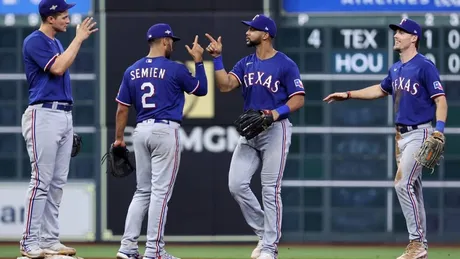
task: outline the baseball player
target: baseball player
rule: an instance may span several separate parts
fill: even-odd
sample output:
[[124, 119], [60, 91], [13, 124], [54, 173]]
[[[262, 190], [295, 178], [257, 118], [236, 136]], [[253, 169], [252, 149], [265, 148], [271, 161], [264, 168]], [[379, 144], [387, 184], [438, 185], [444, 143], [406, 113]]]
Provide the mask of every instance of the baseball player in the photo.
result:
[[167, 253], [164, 248], [165, 244], [163, 238], [168, 209], [168, 203], [171, 197], [179, 167], [181, 155], [180, 150], [179, 128], [182, 120], [185, 99], [184, 93], [202, 96], [207, 95], [207, 79], [204, 68], [202, 55], [204, 50], [198, 43], [198, 36], [195, 37], [192, 48], [185, 46], [195, 62], [196, 74], [194, 78], [185, 66], [169, 59], [173, 49], [173, 42], [179, 41], [168, 24], [160, 23], [150, 27], [147, 33], [147, 40], [150, 46], [150, 51], [147, 56], [138, 60], [126, 70], [116, 99], [118, 106], [116, 117], [116, 139], [113, 146], [125, 145], [123, 138], [125, 127], [127, 122], [129, 106], [133, 105], [137, 115], [137, 124], [133, 134], [133, 146], [135, 155], [137, 188], [132, 201], [129, 207], [125, 224], [125, 229], [120, 248], [117, 254], [117, 259], [131, 259], [140, 258], [137, 243], [145, 213], [148, 211], [147, 240], [144, 258], [155, 259], [179, 259]]
[[77, 29], [75, 38], [64, 52], [62, 45], [55, 35], [61, 32], [65, 32], [70, 21], [68, 10], [76, 4], [69, 4], [64, 0], [42, 0], [39, 4], [39, 11], [42, 21], [40, 28], [26, 37], [23, 43], [23, 59], [25, 72], [29, 88], [29, 104], [22, 117], [22, 133], [25, 140], [31, 164], [31, 179], [27, 194], [24, 228], [23, 234], [20, 244], [20, 251], [22, 255], [31, 258], [42, 258], [46, 255], [58, 254], [71, 255], [77, 254], [75, 250], [60, 243], [59, 238], [59, 226], [58, 222], [59, 208], [63, 193], [63, 188], [67, 181], [73, 141], [72, 103], [73, 103], [71, 83], [68, 69], [74, 61], [82, 43], [93, 33], [98, 30], [91, 18], [86, 18]]
[[[273, 117], [275, 122], [266, 130], [254, 138], [247, 140], [241, 136], [232, 157], [229, 173], [229, 190], [239, 205], [246, 221], [260, 240], [251, 255], [251, 259], [270, 259], [277, 258], [278, 252], [278, 244], [281, 237], [282, 210], [281, 189], [281, 182], [291, 141], [292, 125], [289, 120], [289, 115], [304, 106], [304, 91], [298, 67], [290, 58], [283, 53], [274, 49], [272, 43], [277, 31], [275, 22], [268, 17], [260, 14], [255, 16], [252, 21], [241, 21], [245, 25], [249, 26], [246, 32], [246, 46], [255, 48], [256, 52], [239, 60], [228, 74], [224, 68], [222, 57], [222, 40], [219, 36], [216, 41], [211, 35], [205, 34], [210, 41], [206, 49], [214, 58], [215, 74], [217, 86], [221, 92], [229, 92], [240, 87], [244, 100], [244, 112], [250, 109], [261, 110]], [[258, 201], [249, 186], [251, 179], [260, 164], [262, 168], [261, 173], [262, 191], [264, 210], [262, 210]]]
[[[394, 38], [394, 50], [400, 53], [400, 60], [391, 66], [387, 76], [378, 84], [360, 90], [334, 93], [326, 97], [324, 101], [330, 102], [351, 99], [362, 99], [366, 100], [380, 98], [392, 94], [394, 103], [396, 130], [396, 159], [398, 167], [395, 179], [395, 188], [406, 222], [410, 242], [405, 251], [398, 259], [412, 259], [427, 258], [426, 219], [423, 197], [422, 184], [422, 166], [414, 160], [414, 155], [420, 148], [425, 140], [432, 134], [443, 134], [445, 124], [447, 116], [447, 103], [444, 92], [436, 66], [424, 56], [418, 53], [418, 47], [422, 32], [420, 25], [409, 19], [403, 19], [400, 24], [390, 24], [390, 28], [395, 31]], [[436, 125], [434, 130], [431, 123], [436, 117]]]

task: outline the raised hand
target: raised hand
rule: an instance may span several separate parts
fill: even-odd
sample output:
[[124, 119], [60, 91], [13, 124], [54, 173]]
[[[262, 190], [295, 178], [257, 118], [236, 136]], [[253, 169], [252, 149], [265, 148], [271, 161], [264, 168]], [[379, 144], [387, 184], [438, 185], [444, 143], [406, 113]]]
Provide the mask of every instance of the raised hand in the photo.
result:
[[93, 21], [93, 17], [86, 17], [81, 24], [77, 25], [76, 30], [76, 37], [83, 41], [87, 39], [91, 34], [99, 30], [97, 29], [99, 28], [94, 28], [97, 23], [95, 22], [91, 22]]
[[222, 52], [222, 45], [221, 36], [218, 37], [217, 42], [210, 34], [206, 33], [205, 35], [208, 39], [210, 42], [210, 43], [206, 48], [206, 49], [210, 55], [214, 57], [214, 58], [220, 56]]
[[337, 93], [333, 93], [324, 98], [323, 101], [330, 103], [336, 101], [342, 101], [348, 99], [348, 95], [347, 92], [335, 92]]
[[203, 61], [203, 57], [202, 57], [204, 50], [198, 42], [198, 35], [196, 35], [195, 38], [194, 42], [192, 43], [193, 45], [191, 49], [188, 45], [185, 45], [186, 48], [188, 52], [192, 57], [195, 63], [201, 62]]

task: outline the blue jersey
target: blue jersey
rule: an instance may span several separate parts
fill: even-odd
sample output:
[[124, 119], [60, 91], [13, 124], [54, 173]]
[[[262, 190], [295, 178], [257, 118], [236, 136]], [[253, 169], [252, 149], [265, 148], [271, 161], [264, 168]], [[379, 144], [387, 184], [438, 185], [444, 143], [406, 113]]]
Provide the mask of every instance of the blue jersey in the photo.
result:
[[305, 95], [305, 91], [301, 80], [299, 70], [296, 64], [288, 57], [283, 53], [278, 51], [273, 57], [265, 60], [261, 60], [254, 54], [249, 55], [240, 60], [229, 73], [235, 76], [239, 81], [244, 101], [244, 110], [252, 109], [259, 110], [272, 110], [286, 104], [289, 98], [297, 94]]
[[134, 105], [137, 115], [137, 122], [141, 122], [148, 119], [156, 119], [171, 120], [181, 122], [185, 100], [184, 92], [199, 96], [206, 95], [207, 91], [207, 79], [205, 73], [203, 64], [199, 63], [195, 64], [196, 72], [196, 77], [193, 77], [187, 68], [182, 64], [168, 59], [164, 57], [158, 57], [152, 58], [144, 57], [136, 62], [125, 71], [122, 82], [120, 86], [116, 101], [124, 105], [129, 106]]
[[433, 98], [438, 96], [445, 95], [441, 82], [437, 68], [431, 61], [421, 54], [417, 54], [414, 58], [404, 64], [400, 61], [394, 64], [389, 70], [388, 76], [381, 81], [381, 87], [383, 91], [393, 96], [395, 115], [395, 123], [410, 126], [431, 122], [435, 116], [436, 106]]
[[36, 30], [26, 37], [23, 43], [23, 59], [25, 72], [29, 88], [29, 104], [57, 101], [73, 103], [70, 77], [68, 69], [62, 76], [58, 76], [51, 73], [49, 71], [56, 59], [64, 50], [59, 40], [50, 38], [40, 31]]

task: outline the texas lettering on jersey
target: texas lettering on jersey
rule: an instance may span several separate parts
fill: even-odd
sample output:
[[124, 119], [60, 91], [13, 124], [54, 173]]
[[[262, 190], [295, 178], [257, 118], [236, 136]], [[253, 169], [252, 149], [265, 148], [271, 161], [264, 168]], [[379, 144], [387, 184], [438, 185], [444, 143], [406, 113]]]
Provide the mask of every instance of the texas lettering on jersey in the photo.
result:
[[434, 119], [436, 107], [435, 103], [432, 99], [445, 94], [444, 90], [441, 84], [439, 73], [435, 66], [431, 61], [421, 54], [417, 54], [414, 58], [404, 64], [400, 61], [394, 64], [389, 70], [387, 77], [381, 81], [381, 87], [383, 91], [393, 96], [395, 107], [395, 123], [411, 126], [430, 122]]
[[196, 64], [197, 78], [193, 77], [185, 65], [170, 60], [164, 57], [158, 57], [152, 58], [146, 57], [139, 60], [126, 70], [116, 98], [116, 101], [124, 105], [129, 106], [133, 105], [137, 113], [137, 123], [149, 119], [154, 119], [173, 120], [178, 122], [182, 121], [183, 109], [185, 102], [184, 92], [200, 96], [207, 93], [206, 77], [202, 63]]
[[305, 90], [301, 80], [299, 70], [296, 64], [288, 57], [283, 53], [277, 52], [271, 59], [261, 60], [254, 54], [245, 57], [238, 62], [229, 73], [238, 79], [244, 99], [244, 110], [253, 109], [257, 110], [274, 109], [286, 103], [291, 96], [298, 94], [305, 94]]
[[411, 95], [415, 95], [419, 92], [418, 91], [417, 89], [421, 86], [420, 85], [418, 82], [412, 83], [410, 78], [409, 78], [400, 77], [393, 80], [392, 85], [393, 92], [396, 92], [400, 90], [403, 90], [411, 94]]

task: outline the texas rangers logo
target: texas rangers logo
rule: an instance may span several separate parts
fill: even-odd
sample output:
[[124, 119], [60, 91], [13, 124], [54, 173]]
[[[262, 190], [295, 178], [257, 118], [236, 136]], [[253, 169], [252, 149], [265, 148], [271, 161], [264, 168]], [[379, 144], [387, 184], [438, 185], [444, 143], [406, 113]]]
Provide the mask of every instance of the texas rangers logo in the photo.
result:
[[433, 84], [434, 89], [438, 89], [439, 90], [444, 91], [443, 88], [443, 87], [439, 81], [435, 81]]
[[299, 79], [295, 79], [294, 82], [295, 86], [299, 88], [304, 89], [304, 87], [302, 81]]

